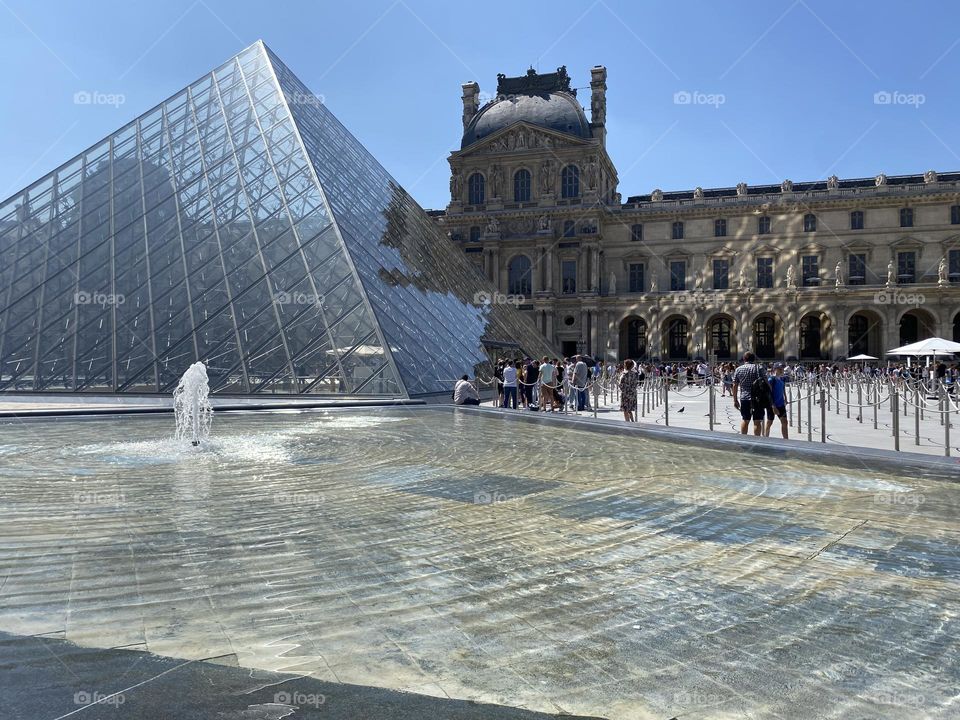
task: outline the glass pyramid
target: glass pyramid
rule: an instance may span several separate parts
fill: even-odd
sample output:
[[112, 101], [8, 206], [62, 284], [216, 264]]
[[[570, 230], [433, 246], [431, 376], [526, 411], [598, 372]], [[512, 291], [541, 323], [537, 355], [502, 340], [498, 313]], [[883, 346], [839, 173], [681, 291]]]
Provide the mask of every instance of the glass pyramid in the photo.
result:
[[0, 391], [170, 392], [191, 362], [206, 362], [213, 392], [408, 396], [450, 392], [452, 380], [464, 374], [490, 374], [488, 348], [508, 346], [530, 355], [553, 354], [544, 339], [513, 305], [482, 303], [494, 290], [427, 215], [309, 90], [260, 42], [0, 205]]

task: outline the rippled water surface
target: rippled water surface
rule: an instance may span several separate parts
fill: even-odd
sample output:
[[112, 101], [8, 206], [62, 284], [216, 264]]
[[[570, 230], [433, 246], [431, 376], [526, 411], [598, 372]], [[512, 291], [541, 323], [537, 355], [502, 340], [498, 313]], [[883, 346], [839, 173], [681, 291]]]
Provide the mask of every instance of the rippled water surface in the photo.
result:
[[49, 636], [97, 647], [130, 647], [188, 659], [229, 658], [246, 667], [302, 673], [336, 681], [615, 718], [960, 718], [958, 486], [947, 481], [828, 466], [434, 410], [375, 411], [216, 415], [210, 443], [198, 448], [176, 443], [168, 416], [0, 424], [0, 631]]

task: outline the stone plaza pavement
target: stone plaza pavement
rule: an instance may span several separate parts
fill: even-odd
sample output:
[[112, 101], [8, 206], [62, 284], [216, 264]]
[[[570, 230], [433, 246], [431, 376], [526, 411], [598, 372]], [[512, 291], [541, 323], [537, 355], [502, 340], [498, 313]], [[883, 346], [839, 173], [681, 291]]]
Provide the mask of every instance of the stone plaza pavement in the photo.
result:
[[[835, 403], [830, 402], [826, 420], [827, 444], [887, 450], [895, 450], [889, 402], [881, 403], [877, 413], [878, 425], [874, 430], [872, 407], [865, 407], [859, 423], [856, 408], [852, 408], [848, 420], [846, 405], [841, 405], [839, 415]], [[913, 408], [908, 407], [908, 415], [904, 416], [901, 404], [899, 428], [901, 452], [917, 453], [944, 456], [945, 433], [938, 413], [925, 413], [920, 423], [920, 442], [916, 444], [916, 423]], [[708, 396], [703, 387], [691, 386], [669, 391], [669, 426], [709, 431]], [[734, 406], [731, 396], [721, 397], [719, 386], [715, 394], [716, 416], [713, 431], [721, 433], [740, 433], [740, 413]], [[609, 419], [622, 418], [618, 398], [608, 393], [605, 398], [601, 393], [597, 407], [597, 416]], [[796, 406], [789, 429], [789, 439], [806, 441], [808, 437], [808, 407], [806, 401], [801, 401], [802, 431], [798, 431], [796, 424]], [[662, 403], [643, 414], [638, 406], [637, 419], [640, 424], [667, 425]], [[951, 456], [960, 457], [960, 424], [955, 414], [950, 434]], [[821, 440], [821, 413], [819, 404], [813, 404], [813, 418], [812, 441], [819, 444]], [[568, 409], [569, 415], [593, 418], [592, 410], [578, 413]], [[771, 437], [780, 437], [780, 426], [777, 420], [771, 431]], [[483, 404], [489, 408], [494, 402], [488, 401]], [[845, 396], [841, 393], [841, 400], [846, 403]], [[937, 404], [930, 400], [930, 408]]]

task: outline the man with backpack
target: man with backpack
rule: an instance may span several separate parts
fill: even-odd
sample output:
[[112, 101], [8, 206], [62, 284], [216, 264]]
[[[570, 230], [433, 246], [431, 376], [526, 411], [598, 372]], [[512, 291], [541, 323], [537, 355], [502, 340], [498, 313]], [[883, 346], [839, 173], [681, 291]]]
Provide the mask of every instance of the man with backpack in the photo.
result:
[[736, 369], [733, 379], [733, 392], [734, 406], [741, 411], [741, 434], [747, 434], [750, 421], [752, 418], [754, 429], [754, 435], [761, 436], [763, 431], [763, 424], [766, 408], [771, 405], [771, 391], [766, 375], [756, 361], [755, 355], [751, 352], [746, 352], [743, 357], [743, 364]]

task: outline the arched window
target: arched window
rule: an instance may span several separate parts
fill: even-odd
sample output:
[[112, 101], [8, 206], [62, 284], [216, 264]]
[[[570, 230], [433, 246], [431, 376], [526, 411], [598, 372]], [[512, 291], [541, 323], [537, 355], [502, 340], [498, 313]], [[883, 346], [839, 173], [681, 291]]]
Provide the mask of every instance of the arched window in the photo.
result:
[[531, 270], [531, 261], [526, 255], [518, 255], [511, 260], [508, 267], [508, 292], [515, 295], [532, 296]]
[[688, 356], [687, 341], [688, 337], [688, 324], [685, 318], [675, 318], [670, 321], [668, 332], [668, 356], [672, 359], [686, 359]]
[[514, 202], [529, 202], [531, 199], [531, 175], [529, 171], [525, 169], [520, 169], [514, 175]]
[[773, 318], [769, 317], [760, 317], [754, 323], [754, 346], [757, 357], [766, 359], [775, 357], [775, 323]]
[[953, 318], [953, 342], [960, 342], [960, 312]]
[[729, 319], [723, 318], [718, 318], [711, 323], [710, 336], [711, 349], [716, 355], [718, 359], [730, 359], [731, 355], [731, 348], [730, 344], [731, 336], [731, 323]]
[[484, 204], [485, 200], [485, 181], [484, 176], [480, 173], [472, 173], [468, 179], [468, 204], [473, 205], [477, 205]]
[[800, 352], [801, 358], [814, 359], [821, 359], [821, 323], [820, 318], [813, 316], [807, 316], [801, 320], [800, 327]]
[[574, 165], [568, 165], [561, 170], [561, 194], [562, 198], [572, 198], [579, 197], [580, 193], [579, 178], [579, 168]]
[[627, 328], [627, 353], [626, 357], [633, 359], [638, 359], [646, 356], [646, 343], [647, 327], [645, 321], [639, 318], [633, 318], [628, 321]]
[[850, 319], [848, 325], [848, 357], [864, 354], [868, 354], [870, 349], [869, 344], [870, 324], [868, 318], [863, 315], [855, 314]]

